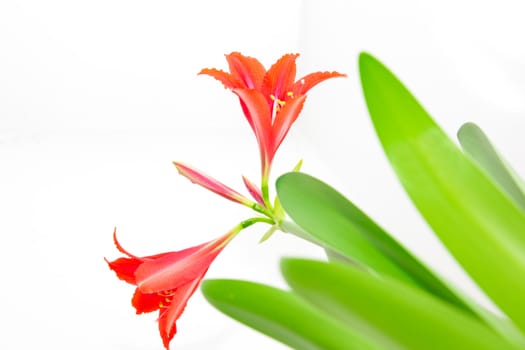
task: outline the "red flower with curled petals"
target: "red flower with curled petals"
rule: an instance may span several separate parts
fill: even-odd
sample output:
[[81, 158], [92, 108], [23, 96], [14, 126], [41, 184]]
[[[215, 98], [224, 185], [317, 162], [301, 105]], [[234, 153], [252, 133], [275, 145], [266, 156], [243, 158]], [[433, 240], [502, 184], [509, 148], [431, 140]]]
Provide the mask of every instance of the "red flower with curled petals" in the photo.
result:
[[239, 98], [244, 114], [256, 136], [259, 146], [261, 157], [263, 179], [267, 179], [274, 156], [277, 150], [301, 111], [308, 91], [317, 84], [330, 78], [347, 76], [337, 72], [317, 72], [307, 75], [296, 81], [296, 60], [299, 54], [285, 54], [268, 70], [255, 58], [245, 56], [237, 52], [234, 52], [225, 56], [229, 66], [230, 73], [215, 69], [203, 69], [199, 74], [209, 75], [222, 82], [225, 87], [233, 91]]
[[137, 287], [132, 299], [132, 304], [135, 308], [137, 314], [159, 311], [158, 325], [164, 348], [169, 349], [169, 343], [176, 333], [176, 322], [184, 310], [187, 302], [199, 285], [210, 265], [226, 244], [237, 233], [233, 231], [212, 241], [197, 246], [174, 252], [170, 252], [143, 257], [138, 257], [131, 254], [124, 249], [117, 240], [115, 229], [114, 236], [114, 241], [118, 250], [126, 256], [110, 262], [106, 259], [109, 266], [117, 275], [121, 279]]

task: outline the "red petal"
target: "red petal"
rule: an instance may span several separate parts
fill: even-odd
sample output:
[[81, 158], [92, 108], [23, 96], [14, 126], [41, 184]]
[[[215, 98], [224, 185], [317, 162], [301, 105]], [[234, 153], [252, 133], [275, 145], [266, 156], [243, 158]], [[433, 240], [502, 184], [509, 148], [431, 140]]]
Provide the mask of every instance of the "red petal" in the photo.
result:
[[275, 153], [282, 142], [284, 138], [287, 134], [291, 126], [295, 121], [298, 117], [303, 107], [307, 95], [303, 95], [296, 98], [287, 101], [283, 108], [277, 114], [275, 118], [274, 124], [272, 128], [273, 134], [273, 153]]
[[122, 253], [128, 256], [133, 259], [140, 261], [144, 261], [150, 259], [154, 259], [167, 254], [169, 253], [163, 253], [150, 256], [142, 257], [138, 257], [132, 254], [127, 251], [122, 247], [117, 239], [116, 234], [116, 228], [114, 229], [113, 238], [114, 242], [118, 250]]
[[292, 91], [293, 86], [296, 74], [296, 66], [295, 62], [299, 54], [286, 54], [279, 59], [267, 72], [264, 79], [262, 91], [264, 95], [268, 98], [272, 95], [276, 98], [282, 101], [286, 100], [287, 93]]
[[244, 183], [250, 194], [255, 200], [258, 203], [264, 207], [265, 206], [261, 191], [257, 186], [248, 179], [247, 178], [243, 176], [242, 178]]
[[127, 282], [131, 284], [136, 285], [135, 272], [142, 262], [143, 261], [132, 258], [119, 258], [116, 260], [111, 262], [105, 259], [111, 269], [116, 273], [118, 278]]
[[[147, 266], [152, 266], [149, 264], [155, 264], [155, 262], [168, 260], [172, 264], [176, 264], [178, 261], [183, 260], [195, 253], [207, 245], [209, 243], [205, 243], [200, 245], [184, 249], [179, 251], [163, 253], [142, 258], [142, 259], [135, 270], [133, 270], [133, 284], [138, 285], [138, 283], [141, 279], [143, 277], [137, 278], [137, 271], [143, 263], [147, 263]], [[161, 290], [167, 290], [171, 288], [166, 288]]]
[[206, 68], [201, 70], [198, 74], [208, 75], [211, 76], [222, 83], [225, 88], [231, 89], [244, 87], [245, 85], [244, 83], [232, 75], [221, 70], [213, 69], [215, 68], [209, 69]]
[[145, 261], [157, 259], [169, 253], [164, 253], [150, 256], [142, 257], [138, 257], [133, 255], [125, 250], [120, 244], [117, 239], [116, 234], [116, 228], [113, 234], [113, 239], [116, 246], [119, 251], [124, 254], [130, 258], [119, 258], [111, 262], [105, 259], [111, 269], [116, 272], [118, 278], [132, 284], [136, 285], [136, 279], [134, 274], [138, 267]]
[[255, 90], [245, 89], [235, 89], [232, 91], [239, 96], [244, 113], [256, 136], [259, 146], [261, 154], [261, 161], [264, 163], [269, 157], [269, 153], [271, 150], [271, 111], [265, 97], [259, 92]]
[[293, 87], [292, 91], [294, 96], [299, 96], [305, 94], [313, 87], [319, 83], [323, 81], [331, 78], [340, 77], [346, 77], [346, 74], [342, 74], [337, 72], [316, 72], [307, 75], [296, 82]]
[[223, 244], [231, 237], [231, 232], [213, 241], [189, 249], [194, 250], [192, 253], [181, 258], [179, 252], [164, 256], [158, 259], [145, 262], [139, 266], [135, 273], [137, 284], [140, 290], [145, 293], [155, 293], [175, 289], [199, 276], [207, 270], [209, 266], [223, 248]]
[[215, 258], [219, 251], [212, 254], [198, 255], [176, 262], [174, 262], [167, 258], [145, 263], [138, 268], [135, 275], [137, 280], [137, 284], [141, 291], [145, 293], [154, 293], [178, 288], [182, 285], [191, 281], [208, 269], [209, 266]]
[[238, 52], [233, 52], [226, 56], [231, 74], [236, 80], [243, 82], [244, 86], [237, 86], [238, 88], [259, 89], [261, 87], [266, 71], [264, 67], [257, 59], [243, 55]]
[[116, 232], [116, 228], [115, 228], [113, 233], [113, 237], [114, 243], [117, 249], [122, 253], [132, 258], [139, 260], [141, 260], [141, 258], [135, 256], [126, 251], [120, 244], [117, 239]]
[[194, 168], [179, 162], [173, 162], [180, 174], [189, 179], [193, 183], [197, 184], [229, 200], [249, 206], [250, 206], [254, 203], [236, 191], [198, 170]]
[[192, 281], [181, 286], [174, 292], [170, 306], [165, 310], [161, 310], [159, 317], [159, 329], [163, 344], [167, 350], [169, 350], [169, 343], [177, 332], [176, 322], [184, 310], [188, 300], [193, 295], [204, 275], [204, 273]]
[[156, 293], [147, 294], [143, 293], [137, 288], [133, 296], [132, 300], [132, 304], [135, 308], [137, 314], [152, 312], [158, 310], [160, 307], [160, 303], [168, 304], [164, 297]]

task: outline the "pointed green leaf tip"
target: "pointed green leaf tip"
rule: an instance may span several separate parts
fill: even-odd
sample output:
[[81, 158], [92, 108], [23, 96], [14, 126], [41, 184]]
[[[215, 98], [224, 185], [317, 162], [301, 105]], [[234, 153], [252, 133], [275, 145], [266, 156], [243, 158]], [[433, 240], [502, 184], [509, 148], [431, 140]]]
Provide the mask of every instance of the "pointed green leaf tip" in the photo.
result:
[[522, 210], [525, 210], [525, 194], [520, 187], [519, 180], [515, 178], [513, 173], [508, 164], [494, 147], [489, 139], [478, 125], [469, 122], [462, 125], [457, 134], [458, 139], [465, 152], [471, 156], [481, 169], [485, 171], [488, 176], [492, 178]]
[[[402, 142], [408, 141], [406, 137], [412, 130], [422, 128], [437, 128], [436, 124], [430, 117], [420, 104], [414, 98], [410, 92], [392, 72], [378, 60], [370, 54], [364, 52], [359, 55], [359, 68], [362, 86], [369, 112], [382, 143], [387, 143], [381, 137], [395, 138]], [[397, 133], [386, 132], [379, 134], [382, 130], [378, 125], [379, 123], [397, 128], [401, 131]], [[425, 118], [417, 118], [417, 115], [425, 115]], [[384, 118], [383, 114], [389, 114], [388, 118]], [[388, 154], [389, 149], [384, 147], [385, 150]], [[402, 130], [409, 128], [406, 132]]]
[[389, 160], [405, 190], [423, 217], [450, 252], [485, 292], [520, 329], [525, 333], [525, 309], [522, 304], [525, 293], [525, 280], [520, 277], [525, 275], [525, 215], [450, 139], [438, 126], [404, 85], [382, 64], [370, 55], [363, 52], [358, 59], [363, 91], [373, 125]]

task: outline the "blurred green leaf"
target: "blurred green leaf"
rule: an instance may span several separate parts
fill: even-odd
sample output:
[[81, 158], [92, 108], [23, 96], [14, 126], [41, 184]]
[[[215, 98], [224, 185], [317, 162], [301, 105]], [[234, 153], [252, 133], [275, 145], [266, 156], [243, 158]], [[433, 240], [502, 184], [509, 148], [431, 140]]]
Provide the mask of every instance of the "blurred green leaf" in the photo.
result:
[[259, 331], [296, 349], [317, 350], [334, 349], [379, 350], [380, 348], [357, 333], [344, 324], [306, 302], [293, 293], [256, 283], [236, 280], [205, 280], [201, 288], [207, 300], [220, 311], [237, 320]]
[[372, 56], [362, 53], [359, 60], [362, 85], [365, 98], [372, 121], [386, 154], [406, 191], [419, 211], [452, 254], [485, 292], [516, 324], [521, 330], [525, 330], [525, 304], [523, 300], [525, 291], [525, 242], [525, 214], [469, 159], [462, 153], [436, 124], [410, 93], [391, 72]]
[[482, 130], [475, 123], [466, 123], [458, 130], [458, 138], [462, 147], [467, 154], [473, 158], [480, 168], [484, 170], [502, 189], [522, 210], [525, 210], [525, 195], [517, 182], [507, 167], [505, 162]]
[[470, 309], [458, 298], [428, 269], [356, 206], [333, 188], [313, 177], [302, 173], [288, 173], [277, 179], [277, 191], [284, 209], [295, 222], [326, 247], [329, 254], [332, 258], [342, 255], [367, 267], [380, 274], [387, 275], [407, 283], [414, 284], [466, 310]]
[[415, 288], [388, 277], [377, 278], [357, 268], [337, 263], [328, 263], [297, 259], [284, 259], [281, 265], [282, 273], [292, 289], [314, 305], [356, 329], [362, 335], [381, 343], [385, 349], [462, 349], [488, 349], [497, 350], [514, 349], [494, 332], [476, 319], [440, 300]]
[[511, 166], [502, 158], [503, 163], [504, 162], [507, 169], [513, 177], [513, 178], [518, 186], [520, 188], [521, 192], [525, 194], [525, 182], [523, 178], [519, 176]]
[[329, 261], [334, 261], [353, 265], [357, 267], [362, 268], [362, 266], [354, 260], [333, 250], [333, 249], [328, 248], [324, 248], [325, 252], [326, 255]]

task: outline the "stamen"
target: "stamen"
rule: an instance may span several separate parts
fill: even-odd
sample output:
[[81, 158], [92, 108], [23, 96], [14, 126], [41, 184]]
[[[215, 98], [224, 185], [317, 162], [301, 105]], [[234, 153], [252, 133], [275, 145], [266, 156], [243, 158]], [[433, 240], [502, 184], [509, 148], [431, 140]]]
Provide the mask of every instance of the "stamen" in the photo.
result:
[[175, 294], [175, 290], [172, 289], [172, 290], [161, 291], [157, 293], [159, 296], [164, 297], [170, 297], [174, 295]]
[[274, 120], [277, 113], [277, 109], [278, 105], [276, 104], [276, 100], [277, 100], [273, 94], [271, 94], [270, 97], [271, 100], [274, 101], [272, 108], [272, 121]]
[[[272, 120], [273, 120], [278, 112], [286, 105], [286, 101], [281, 100], [275, 97], [275, 95], [271, 94], [270, 93], [270, 98], [274, 103], [273, 102], [272, 113]], [[286, 95], [293, 98], [293, 92], [288, 92]]]
[[172, 301], [173, 300], [167, 297], [162, 301], [160, 301], [158, 305], [159, 305], [159, 309], [165, 308], [169, 307]]
[[172, 298], [175, 293], [175, 290], [173, 289], [171, 290], [161, 291], [157, 293], [158, 296], [163, 297], [164, 297], [164, 300], [160, 301], [159, 302], [159, 309], [166, 308], [171, 304]]

